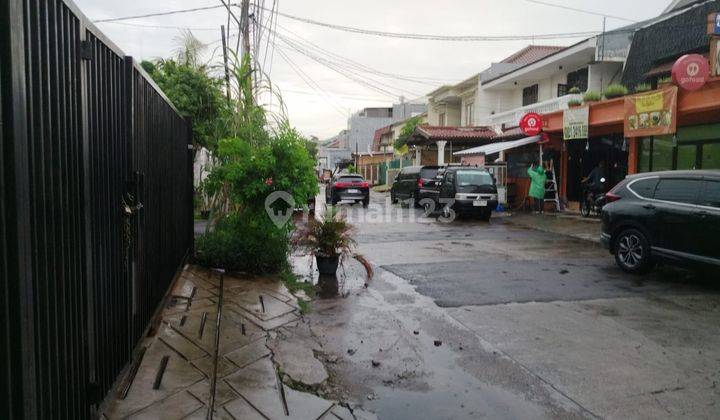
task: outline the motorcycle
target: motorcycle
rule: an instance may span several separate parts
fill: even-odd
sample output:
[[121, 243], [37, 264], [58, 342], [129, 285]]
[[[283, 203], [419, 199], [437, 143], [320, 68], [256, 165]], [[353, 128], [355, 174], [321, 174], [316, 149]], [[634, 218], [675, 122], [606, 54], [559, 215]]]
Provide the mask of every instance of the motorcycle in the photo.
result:
[[[582, 199], [580, 203], [580, 210], [583, 217], [590, 217], [592, 214], [599, 218], [602, 208], [606, 203], [605, 192], [593, 191], [585, 180], [583, 188]], [[606, 180], [604, 177], [599, 180], [603, 186], [603, 191]]]

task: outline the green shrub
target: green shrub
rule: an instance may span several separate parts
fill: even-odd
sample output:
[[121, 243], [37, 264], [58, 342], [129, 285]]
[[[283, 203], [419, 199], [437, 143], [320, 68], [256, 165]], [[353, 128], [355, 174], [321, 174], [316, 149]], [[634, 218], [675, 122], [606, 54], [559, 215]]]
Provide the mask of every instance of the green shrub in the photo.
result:
[[197, 238], [195, 259], [197, 263], [208, 267], [225, 269], [231, 271], [238, 271], [256, 273], [276, 273], [286, 267], [289, 253], [289, 238], [287, 225], [280, 228], [276, 227], [264, 211], [258, 212], [245, 211], [237, 213], [232, 213], [219, 221], [211, 231]]
[[640, 83], [642, 84], [639, 84], [635, 87], [634, 91], [638, 93], [647, 92], [651, 90], [652, 90], [652, 88], [650, 84], [646, 83]]
[[605, 98], [610, 99], [617, 98], [625, 96], [629, 93], [628, 89], [624, 86], [619, 84], [611, 84], [605, 89], [604, 94]]
[[658, 84], [668, 84], [672, 83], [672, 78], [670, 77], [663, 77], [658, 80]]
[[594, 102], [599, 101], [603, 98], [602, 97], [598, 92], [588, 90], [583, 96], [583, 101], [587, 103], [588, 102]]
[[569, 101], [568, 102], [568, 106], [571, 107], [576, 107], [582, 105], [582, 102], [579, 100], [574, 99]]
[[580, 89], [577, 87], [573, 87], [567, 92], [570, 94], [580, 94], [582, 93]]

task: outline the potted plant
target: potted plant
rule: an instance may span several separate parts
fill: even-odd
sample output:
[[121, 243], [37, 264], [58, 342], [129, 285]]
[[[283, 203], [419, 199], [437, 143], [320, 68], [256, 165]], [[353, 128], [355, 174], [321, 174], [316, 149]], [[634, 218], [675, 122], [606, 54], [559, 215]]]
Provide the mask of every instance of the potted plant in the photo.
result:
[[663, 87], [672, 84], [672, 78], [670, 77], [663, 77], [658, 80], [658, 87]]
[[344, 258], [351, 255], [356, 243], [352, 236], [355, 230], [353, 226], [349, 224], [337, 208], [328, 206], [321, 220], [310, 219], [306, 227], [300, 231], [295, 239], [295, 243], [298, 247], [306, 250], [316, 257], [317, 267], [320, 274], [335, 274], [339, 264]]
[[580, 89], [577, 87], [572, 87], [568, 92], [568, 94], [580, 94], [582, 93]]
[[641, 93], [650, 91], [652, 88], [650, 84], [646, 83], [641, 83], [636, 86], [634, 90], [636, 94], [637, 93]]
[[603, 98], [602, 97], [599, 93], [594, 91], [588, 90], [583, 96], [583, 101], [586, 103], [590, 103], [599, 101]]
[[611, 84], [605, 89], [604, 93], [605, 99], [612, 99], [621, 97], [625, 96], [629, 93], [628, 89], [624, 86], [620, 84]]
[[582, 101], [575, 99], [573, 99], [568, 101], [568, 107], [572, 108], [579, 107], [582, 105]]

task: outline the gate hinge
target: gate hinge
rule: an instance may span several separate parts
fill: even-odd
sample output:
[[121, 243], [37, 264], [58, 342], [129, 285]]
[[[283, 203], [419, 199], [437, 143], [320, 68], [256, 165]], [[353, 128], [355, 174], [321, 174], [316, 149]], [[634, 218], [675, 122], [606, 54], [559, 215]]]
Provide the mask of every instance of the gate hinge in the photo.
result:
[[92, 58], [93, 53], [92, 48], [92, 44], [89, 40], [85, 40], [80, 42], [80, 58], [84, 60], [91, 60]]

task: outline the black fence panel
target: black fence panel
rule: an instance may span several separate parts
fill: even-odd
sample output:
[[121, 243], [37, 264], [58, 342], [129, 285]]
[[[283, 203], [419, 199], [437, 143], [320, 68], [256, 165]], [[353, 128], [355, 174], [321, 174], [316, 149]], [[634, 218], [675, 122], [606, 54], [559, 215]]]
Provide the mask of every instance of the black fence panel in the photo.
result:
[[0, 340], [0, 418], [88, 418], [131, 358], [134, 346], [141, 340], [156, 309], [192, 245], [192, 183], [190, 127], [141, 68], [101, 34], [68, 0], [5, 0], [0, 3], [0, 271]]

